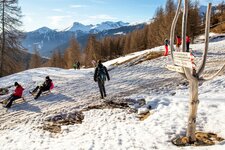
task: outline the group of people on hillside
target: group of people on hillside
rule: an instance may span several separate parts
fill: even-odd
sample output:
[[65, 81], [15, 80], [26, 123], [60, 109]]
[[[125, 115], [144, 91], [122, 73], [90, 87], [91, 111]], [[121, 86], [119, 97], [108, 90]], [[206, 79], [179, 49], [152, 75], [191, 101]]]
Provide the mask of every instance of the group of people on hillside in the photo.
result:
[[[5, 104], [3, 106], [3, 107], [8, 108], [10, 108], [15, 100], [22, 98], [23, 93], [24, 89], [18, 82], [15, 82], [14, 85], [16, 87], [13, 94], [12, 93], [8, 99], [7, 98]], [[42, 85], [36, 87], [34, 90], [30, 91], [30, 92], [32, 95], [36, 94], [34, 98], [35, 99], [36, 99], [43, 93], [41, 92], [48, 91], [54, 86], [52, 81], [48, 75], [47, 77], [46, 75], [45, 80]], [[4, 101], [0, 102], [0, 103], [4, 103], [3, 102]]]
[[[176, 51], [180, 52], [180, 50], [181, 52], [180, 47], [182, 43], [181, 41], [182, 41], [180, 36], [176, 36]], [[164, 56], [167, 56], [168, 55], [169, 47], [168, 49], [169, 44], [169, 40], [167, 39], [166, 38], [164, 42], [165, 48]], [[190, 37], [188, 36], [186, 36], [186, 52], [189, 52], [190, 50]]]
[[[96, 66], [94, 73], [94, 81], [98, 83], [98, 85], [100, 93], [102, 99], [107, 96], [106, 95], [105, 84], [106, 79], [110, 80], [110, 77], [107, 69], [102, 63], [100, 59], [97, 64], [97, 66], [95, 62], [92, 62], [93, 66]], [[34, 98], [35, 99], [37, 99], [44, 91], [48, 91], [54, 87], [53, 83], [49, 76], [46, 76], [45, 79], [44, 83], [40, 86], [38, 86], [33, 90], [29, 92], [33, 95], [36, 94]], [[15, 82], [14, 85], [16, 87], [14, 93], [10, 95], [10, 96], [7, 100], [6, 106], [5, 104], [4, 107], [9, 108], [12, 106], [13, 101], [22, 97], [23, 92], [24, 88], [17, 82]], [[180, 51], [181, 39], [181, 37], [180, 36], [176, 36], [176, 51]], [[167, 56], [168, 54], [169, 49], [168, 48], [169, 44], [169, 40], [167, 38], [164, 42], [165, 47], [165, 51], [164, 56]], [[186, 36], [186, 51], [189, 52], [190, 39], [189, 36]], [[74, 64], [75, 68], [74, 66], [75, 69], [80, 69], [80, 62], [78, 61]]]
[[[109, 82], [110, 78], [107, 68], [102, 64], [101, 60], [99, 60], [97, 65], [95, 69], [94, 76], [94, 81], [98, 83], [98, 85], [100, 93], [102, 99], [105, 99], [103, 98], [107, 96], [106, 95], [105, 84], [106, 78]], [[35, 95], [34, 99], [37, 99], [44, 91], [48, 91], [54, 87], [53, 83], [49, 76], [46, 76], [45, 79], [44, 83], [42, 85], [38, 86], [31, 91], [30, 92], [29, 90], [30, 94]], [[22, 98], [23, 93], [24, 89], [18, 82], [15, 82], [14, 85], [16, 87], [14, 93], [10, 95], [10, 97], [6, 100], [7, 102], [3, 106], [7, 108], [10, 108], [15, 100]], [[2, 102], [0, 102], [0, 103], [4, 103]]]

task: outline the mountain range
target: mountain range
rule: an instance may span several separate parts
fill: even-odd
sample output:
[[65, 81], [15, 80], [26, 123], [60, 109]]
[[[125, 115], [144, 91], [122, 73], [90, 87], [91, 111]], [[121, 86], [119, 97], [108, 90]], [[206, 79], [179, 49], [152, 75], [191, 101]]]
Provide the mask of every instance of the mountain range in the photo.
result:
[[23, 47], [25, 47], [29, 52], [33, 52], [35, 49], [38, 50], [42, 57], [43, 56], [50, 57], [55, 50], [59, 50], [63, 52], [68, 46], [70, 40], [72, 36], [76, 36], [78, 43], [82, 46], [80, 47], [84, 47], [90, 34], [95, 34], [98, 39], [105, 38], [103, 37], [109, 36], [113, 36], [124, 35], [137, 29], [141, 29], [144, 27], [145, 23], [134, 25], [130, 25], [129, 23], [125, 23], [121, 21], [115, 22], [107, 21], [99, 24], [93, 25], [84, 25], [78, 22], [74, 22], [72, 26], [65, 29], [65, 30], [61, 31], [53, 30], [47, 27], [43, 27], [38, 29], [34, 31], [28, 32], [25, 33], [25, 38], [22, 42]]

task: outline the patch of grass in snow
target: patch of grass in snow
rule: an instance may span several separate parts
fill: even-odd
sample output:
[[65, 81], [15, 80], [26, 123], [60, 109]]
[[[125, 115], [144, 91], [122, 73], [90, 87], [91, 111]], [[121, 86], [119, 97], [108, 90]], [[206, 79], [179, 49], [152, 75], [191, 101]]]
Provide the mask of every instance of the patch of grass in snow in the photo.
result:
[[105, 103], [96, 104], [88, 106], [82, 110], [84, 111], [88, 111], [92, 109], [110, 109], [117, 108], [124, 109], [129, 108], [128, 103], [124, 102], [118, 102], [108, 101], [103, 102]]
[[172, 143], [177, 146], [208, 146], [215, 145], [217, 143], [224, 141], [224, 139], [220, 137], [216, 134], [212, 133], [197, 132], [195, 133], [196, 141], [197, 142], [191, 143], [190, 144], [188, 137], [184, 136], [185, 137], [178, 137], [172, 140]]

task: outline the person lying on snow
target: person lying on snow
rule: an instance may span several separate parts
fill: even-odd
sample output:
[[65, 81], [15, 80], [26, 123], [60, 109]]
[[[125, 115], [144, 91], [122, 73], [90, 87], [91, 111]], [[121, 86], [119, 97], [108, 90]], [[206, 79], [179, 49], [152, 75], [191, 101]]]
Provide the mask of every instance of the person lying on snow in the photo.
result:
[[[53, 86], [52, 80], [51, 80], [49, 76], [46, 76], [44, 83], [40, 86], [38, 86], [31, 92], [30, 92], [32, 95], [36, 93], [38, 91], [37, 95], [33, 98], [36, 99], [40, 96], [42, 92], [47, 91], [49, 91]], [[39, 88], [39, 92], [38, 90]]]
[[24, 88], [22, 86], [16, 82], [15, 81], [14, 85], [16, 88], [13, 94], [9, 95], [11, 96], [6, 100], [7, 102], [5, 106], [4, 104], [4, 107], [9, 108], [11, 107], [14, 100], [19, 99], [22, 97], [23, 92]]

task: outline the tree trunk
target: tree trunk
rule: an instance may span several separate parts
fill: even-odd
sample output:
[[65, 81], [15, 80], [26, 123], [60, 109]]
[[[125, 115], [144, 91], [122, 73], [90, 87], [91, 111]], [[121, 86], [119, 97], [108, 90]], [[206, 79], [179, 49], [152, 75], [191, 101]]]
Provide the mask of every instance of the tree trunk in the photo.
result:
[[196, 129], [196, 122], [197, 112], [197, 108], [199, 103], [198, 96], [198, 81], [197, 79], [195, 80], [191, 80], [189, 81], [190, 85], [190, 102], [189, 109], [188, 126], [186, 136], [188, 137], [189, 141], [189, 143], [192, 143], [196, 141], [195, 133]]
[[0, 77], [4, 76], [3, 75], [3, 64], [4, 60], [2, 59], [4, 59], [4, 55], [5, 43], [5, 25], [4, 27], [5, 23], [5, 1], [3, 0], [2, 3], [2, 36], [1, 51], [1, 59], [0, 63], [1, 61], [0, 68]]

